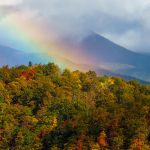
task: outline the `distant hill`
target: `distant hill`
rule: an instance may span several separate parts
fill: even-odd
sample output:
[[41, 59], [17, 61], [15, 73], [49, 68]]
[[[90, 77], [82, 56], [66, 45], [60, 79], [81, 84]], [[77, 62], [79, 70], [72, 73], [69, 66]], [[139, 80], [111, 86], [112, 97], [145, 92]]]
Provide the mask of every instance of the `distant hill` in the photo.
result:
[[[40, 53], [26, 53], [20, 50], [18, 50], [8, 47], [0, 45], [0, 66], [7, 65], [11, 66], [22, 65], [22, 64], [27, 65], [29, 61], [32, 61], [34, 63], [46, 63], [52, 61], [54, 61], [53, 58], [48, 56], [46, 58], [46, 54]], [[44, 55], [44, 59], [43, 57]]]
[[26, 63], [27, 58], [26, 57], [24, 53], [20, 51], [15, 50], [15, 49], [0, 45], [0, 66], [7, 65], [11, 65], [22, 64]]

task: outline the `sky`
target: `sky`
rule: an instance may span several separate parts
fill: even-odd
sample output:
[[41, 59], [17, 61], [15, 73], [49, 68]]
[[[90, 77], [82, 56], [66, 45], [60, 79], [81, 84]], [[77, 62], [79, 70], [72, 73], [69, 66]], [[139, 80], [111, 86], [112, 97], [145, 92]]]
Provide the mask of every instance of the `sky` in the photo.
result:
[[[34, 25], [41, 29], [45, 31], [44, 33], [48, 35], [49, 37], [54, 36], [53, 38], [72, 38], [78, 40], [83, 38], [92, 32], [95, 32], [111, 40], [116, 43], [125, 47], [131, 50], [141, 52], [150, 52], [150, 41], [149, 43], [150, 35], [150, 0], [0, 0], [0, 32], [4, 31], [4, 27], [8, 23], [10, 27], [13, 20], [13, 18], [17, 18], [17, 22], [24, 20], [24, 22], [34, 22]], [[10, 42], [6, 40], [5, 34], [6, 32], [0, 35], [0, 44], [6, 44]], [[52, 32], [57, 34], [51, 34]]]

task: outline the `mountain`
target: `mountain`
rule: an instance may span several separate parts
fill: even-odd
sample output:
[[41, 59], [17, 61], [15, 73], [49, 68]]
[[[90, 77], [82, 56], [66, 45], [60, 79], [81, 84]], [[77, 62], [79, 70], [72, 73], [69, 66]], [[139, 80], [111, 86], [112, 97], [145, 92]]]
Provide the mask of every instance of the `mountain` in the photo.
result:
[[[25, 64], [26, 66], [30, 60], [34, 63], [44, 63], [53, 62], [57, 63], [61, 68], [65, 67], [70, 68], [73, 70], [78, 70], [85, 71], [92, 70], [96, 71], [99, 75], [111, 75], [121, 77], [127, 79], [138, 79], [143, 83], [145, 83], [145, 81], [150, 82], [150, 55], [149, 55], [133, 52], [123, 47], [118, 45], [103, 37], [95, 33], [92, 33], [79, 42], [75, 43], [76, 44], [73, 43], [71, 47], [82, 49], [83, 53], [88, 56], [92, 59], [92, 62], [90, 61], [83, 64], [80, 63], [78, 64], [66, 56], [66, 57], [57, 56], [57, 62], [56, 59], [52, 56], [50, 56], [45, 53], [28, 53], [18, 50], [4, 46], [0, 45], [0, 66], [7, 65], [7, 64], [11, 66], [20, 65]], [[71, 44], [69, 40], [68, 45], [70, 45]]]
[[103, 64], [108, 70], [113, 72], [119, 74], [130, 76], [132, 76], [136, 78], [141, 78], [139, 79], [150, 81], [150, 55], [143, 54], [134, 52], [127, 49], [114, 43], [111, 41], [95, 33], [93, 33], [91, 34], [78, 43], [78, 46], [83, 49], [85, 53], [89, 55], [93, 60], [95, 64], [95, 66], [98, 66]]
[[93, 68], [93, 66], [85, 65], [81, 64], [77, 64], [73, 62], [68, 58], [65, 58], [61, 56], [57, 56], [57, 60], [56, 57], [48, 55], [45, 53], [34, 53], [26, 52], [5, 46], [0, 45], [0, 66], [4, 66], [7, 65], [11, 66], [22, 65], [27, 65], [29, 61], [32, 61], [34, 65], [35, 64], [42, 64], [50, 62], [54, 62], [58, 64], [60, 66], [58, 67], [64, 68], [66, 67], [71, 69], [74, 70], [80, 70], [87, 71], [91, 68]]
[[47, 54], [41, 53], [27, 53], [20, 50], [18, 50], [5, 46], [0, 45], [0, 66], [8, 65], [10, 66], [23, 65], [21, 64], [27, 65], [29, 61], [32, 61], [34, 63], [45, 63], [49, 62], [54, 61], [53, 57], [47, 56]]
[[20, 63], [24, 64], [26, 60], [24, 53], [20, 51], [15, 50], [15, 49], [0, 45], [0, 66], [7, 65], [11, 65], [22, 64]]

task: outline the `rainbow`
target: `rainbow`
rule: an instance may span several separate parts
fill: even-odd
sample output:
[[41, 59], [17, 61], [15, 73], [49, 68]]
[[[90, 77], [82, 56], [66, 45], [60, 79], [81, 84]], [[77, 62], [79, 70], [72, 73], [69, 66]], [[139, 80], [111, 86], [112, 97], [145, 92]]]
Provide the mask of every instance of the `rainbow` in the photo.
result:
[[89, 57], [84, 54], [80, 48], [68, 47], [66, 43], [62, 43], [53, 39], [57, 34], [57, 32], [51, 27], [46, 26], [48, 25], [39, 24], [35, 23], [33, 19], [33, 22], [32, 19], [28, 19], [28, 16], [21, 14], [16, 13], [9, 16], [9, 18], [4, 21], [0, 26], [3, 30], [1, 34], [2, 36], [4, 35], [7, 41], [8, 46], [29, 53], [38, 53], [42, 55], [45, 57], [50, 56], [54, 58], [54, 60], [59, 66], [64, 67], [68, 67], [73, 69], [75, 68], [76, 69], [74, 64], [71, 62], [80, 63], [85, 63], [89, 61]]

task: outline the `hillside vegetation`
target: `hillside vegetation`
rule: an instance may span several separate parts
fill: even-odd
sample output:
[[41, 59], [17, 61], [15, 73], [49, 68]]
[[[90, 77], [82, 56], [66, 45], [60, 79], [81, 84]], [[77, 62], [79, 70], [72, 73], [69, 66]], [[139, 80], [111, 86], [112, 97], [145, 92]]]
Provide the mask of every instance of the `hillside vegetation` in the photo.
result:
[[150, 140], [150, 85], [142, 85], [135, 81], [126, 81], [120, 78], [103, 76], [97, 76], [96, 73], [91, 71], [84, 73], [77, 71], [72, 72], [66, 69], [62, 71], [55, 64], [51, 63], [44, 65], [34, 65], [33, 67], [31, 62], [29, 66], [22, 66], [10, 68], [7, 66], [0, 68], [0, 149], [5, 150], [129, 150], [149, 150]]

